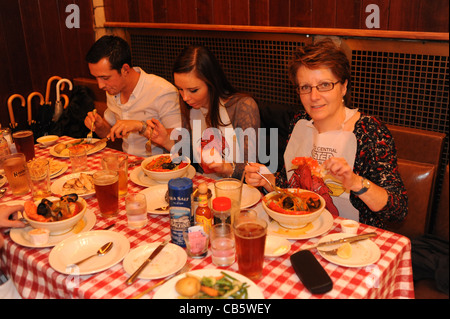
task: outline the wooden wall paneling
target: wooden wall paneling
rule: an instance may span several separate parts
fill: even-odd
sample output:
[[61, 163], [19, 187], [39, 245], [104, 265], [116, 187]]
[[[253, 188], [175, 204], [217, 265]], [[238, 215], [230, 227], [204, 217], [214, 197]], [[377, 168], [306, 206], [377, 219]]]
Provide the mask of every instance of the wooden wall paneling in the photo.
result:
[[167, 15], [166, 0], [153, 0], [153, 4], [154, 22], [157, 23], [167, 23]]
[[30, 70], [32, 86], [33, 89], [41, 91], [46, 86], [42, 83], [42, 79], [45, 78], [48, 73], [48, 63], [47, 48], [45, 44], [42, 22], [40, 14], [39, 2], [33, 1], [20, 0], [19, 2], [22, 18], [22, 22], [28, 59]]
[[124, 22], [124, 21], [128, 22], [130, 18], [129, 15], [128, 4], [129, 0], [104, 0], [105, 17], [107, 21]]
[[168, 23], [180, 23], [181, 21], [181, 12], [184, 6], [183, 1], [181, 0], [166, 0], [166, 4], [167, 20]]
[[272, 26], [290, 26], [290, 2], [292, 1], [285, 1], [269, 0], [269, 25]]
[[417, 20], [417, 31], [442, 32], [449, 32], [449, 22], [448, 18], [449, 6], [449, 0], [444, 0], [424, 1], [424, 0], [420, 2], [419, 10], [420, 14]]
[[231, 24], [230, 0], [215, 0], [213, 3], [213, 22], [214, 24], [223, 25], [227, 25]]
[[142, 22], [150, 22], [148, 23], [154, 22], [153, 11], [153, 1], [151, 0], [138, 0], [139, 14], [139, 21]]
[[197, 20], [199, 24], [213, 24], [212, 18], [213, 14], [213, 10], [212, 1], [197, 1]]
[[336, 25], [336, 0], [313, 0], [312, 3], [312, 27], [317, 28], [334, 28]]
[[249, 0], [230, 0], [231, 14], [231, 18], [230, 18], [232, 26], [233, 25], [249, 25]]
[[362, 14], [361, 5], [361, 0], [336, 0], [336, 23], [335, 28], [356, 29], [361, 29], [361, 12]]
[[250, 12], [249, 10], [250, 25], [267, 26], [269, 25], [269, 0], [250, 0]]
[[140, 10], [141, 10], [139, 1], [127, 1], [128, 17], [128, 21], [131, 22], [141, 22], [140, 17]]
[[417, 23], [419, 15], [419, 10], [421, 6], [421, 0], [391, 0], [389, 8], [389, 30], [406, 31], [418, 31], [416, 23]]
[[[71, 74], [71, 77], [91, 77], [90, 72], [87, 64], [85, 61], [85, 56], [95, 40], [95, 35], [93, 29], [94, 22], [93, 19], [93, 9], [92, 0], [77, 0], [80, 8], [80, 29], [76, 30], [78, 38], [79, 48], [78, 54], [81, 59], [81, 65], [76, 73]], [[70, 55], [73, 56], [74, 52]]]
[[290, 27], [312, 27], [312, 0], [291, 0], [290, 9]]
[[195, 24], [197, 23], [197, 1], [199, 0], [182, 0], [183, 6], [181, 10], [181, 18], [180, 22], [182, 23]]

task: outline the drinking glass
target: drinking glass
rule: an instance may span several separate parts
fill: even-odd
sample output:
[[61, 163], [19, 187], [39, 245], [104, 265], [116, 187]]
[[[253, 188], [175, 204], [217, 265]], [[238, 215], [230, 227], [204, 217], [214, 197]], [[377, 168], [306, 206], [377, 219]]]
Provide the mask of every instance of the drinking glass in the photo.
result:
[[6, 177], [13, 195], [23, 195], [27, 194], [30, 190], [31, 186], [31, 182], [29, 172], [26, 161], [24, 153], [16, 153], [2, 157], [2, 166], [5, 172]]
[[118, 190], [118, 173], [115, 171], [105, 170], [94, 172], [93, 177], [96, 195], [100, 211], [103, 217], [112, 217], [118, 214], [119, 193]]
[[240, 180], [232, 178], [225, 178], [216, 181], [214, 185], [215, 185], [215, 193], [216, 197], [226, 197], [230, 198], [231, 202], [231, 223], [233, 224], [235, 216], [240, 212], [241, 199], [242, 189], [242, 184]]
[[32, 196], [35, 201], [51, 196], [51, 192], [50, 185], [51, 187], [50, 178], [50, 163], [47, 159], [41, 158], [36, 158], [28, 162], [27, 164], [31, 179], [32, 191]]
[[84, 146], [80, 145], [76, 145], [69, 148], [69, 155], [71, 163], [72, 171], [72, 173], [76, 173], [86, 171], [87, 169], [87, 154], [86, 149]]
[[102, 168], [104, 169], [117, 171], [119, 175], [119, 196], [125, 196], [128, 192], [128, 156], [124, 154], [107, 154], [102, 157]]
[[[148, 220], [147, 215], [147, 202], [145, 194], [139, 193], [130, 193], [125, 198], [125, 202], [128, 225], [131, 228], [141, 228], [147, 225]], [[120, 176], [119, 179], [120, 182]]]
[[22, 131], [18, 131], [13, 133], [13, 137], [16, 147], [18, 153], [22, 153], [25, 155], [26, 161], [32, 160], [35, 156], [34, 138], [33, 133], [31, 130], [26, 130]]
[[220, 266], [227, 266], [232, 265], [235, 261], [235, 240], [233, 234], [231, 225], [227, 223], [220, 223], [212, 226], [210, 233], [211, 246], [212, 256], [212, 260], [215, 265]]
[[239, 273], [253, 280], [261, 278], [264, 260], [264, 253], [267, 230], [267, 222], [259, 217], [258, 219], [256, 212], [249, 210], [251, 211], [243, 211], [235, 216], [235, 222], [233, 226], [236, 244], [236, 253]]

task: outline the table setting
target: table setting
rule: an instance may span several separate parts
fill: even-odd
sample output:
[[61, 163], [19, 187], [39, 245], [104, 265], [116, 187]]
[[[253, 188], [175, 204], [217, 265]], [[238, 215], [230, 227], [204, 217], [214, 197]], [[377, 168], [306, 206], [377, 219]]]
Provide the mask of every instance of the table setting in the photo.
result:
[[[48, 240], [42, 243], [34, 241], [30, 233], [33, 229], [30, 223], [24, 228], [13, 228], [2, 232], [5, 239], [0, 266], [14, 282], [20, 295], [27, 299], [51, 298], [56, 299], [176, 299], [181, 296], [176, 284], [186, 277], [198, 278], [203, 285], [204, 278], [232, 277], [246, 286], [245, 296], [253, 299], [414, 299], [411, 259], [411, 244], [408, 238], [398, 234], [360, 223], [349, 224], [347, 219], [333, 215], [324, 208], [316, 219], [296, 227], [288, 227], [272, 215], [259, 189], [241, 183], [241, 197], [238, 210], [247, 210], [265, 226], [262, 268], [258, 277], [246, 276], [237, 260], [226, 266], [219, 266], [215, 263], [209, 233], [206, 253], [199, 257], [191, 255], [188, 249], [177, 244], [172, 239], [170, 203], [173, 199], [170, 182], [156, 180], [144, 172], [150, 160], [108, 148], [105, 140], [91, 139], [98, 144], [86, 151], [87, 158], [82, 171], [73, 172], [71, 159], [66, 150], [76, 139], [63, 135], [51, 145], [35, 145], [36, 157], [47, 159], [51, 167], [49, 175], [51, 195], [57, 198], [75, 192], [73, 187], [66, 193], [67, 183], [72, 180], [79, 185], [76, 202], [84, 203], [81, 218], [67, 232], [48, 235]], [[127, 156], [126, 195], [120, 195], [114, 212], [105, 213], [99, 202], [95, 187], [86, 187], [96, 178], [94, 173], [103, 169], [102, 159], [112, 154]], [[291, 262], [291, 256], [302, 250], [309, 250], [331, 279], [333, 287], [325, 293], [312, 293], [300, 279]], [[216, 193], [215, 179], [197, 172], [192, 165], [188, 165], [178, 178], [189, 181], [194, 191], [204, 182], [211, 193], [210, 202], [223, 196]], [[132, 194], [144, 194], [144, 220], [133, 226], [128, 208], [128, 196]], [[0, 201], [0, 205], [22, 204], [33, 199], [31, 191], [22, 195], [13, 194], [6, 179], [1, 178], [2, 188], [6, 190]], [[370, 233], [372, 237], [356, 240], [352, 237]], [[236, 253], [238, 257], [242, 246], [236, 238]], [[201, 292], [209, 289], [199, 285]], [[140, 269], [144, 262], [149, 263]]]

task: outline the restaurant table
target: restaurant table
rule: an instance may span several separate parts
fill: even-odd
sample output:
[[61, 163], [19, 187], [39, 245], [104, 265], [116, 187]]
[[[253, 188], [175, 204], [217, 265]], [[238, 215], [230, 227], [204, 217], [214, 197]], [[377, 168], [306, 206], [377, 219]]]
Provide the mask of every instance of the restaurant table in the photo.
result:
[[[324, 235], [341, 232], [340, 223], [344, 218], [334, 217], [333, 224], [329, 230], [317, 238], [298, 240], [291, 240], [291, 250], [283, 256], [272, 258], [265, 257], [262, 277], [255, 281], [265, 298], [278, 299], [319, 299], [414, 298], [414, 292], [411, 259], [411, 245], [409, 239], [398, 234], [362, 224], [359, 225], [358, 233], [375, 231], [379, 235], [371, 240], [380, 248], [381, 258], [372, 265], [361, 267], [345, 267], [334, 264], [321, 257], [317, 250], [311, 250], [334, 282], [332, 290], [324, 294], [316, 295], [310, 293], [303, 285], [294, 271], [289, 258], [295, 252], [315, 243]], [[53, 248], [28, 248], [15, 243], [8, 235], [4, 235], [5, 243], [2, 255], [1, 268], [13, 281], [22, 297], [32, 299], [42, 298], [123, 299], [131, 297], [160, 281], [161, 279], [149, 280], [139, 279], [129, 287], [125, 282], [129, 277], [120, 262], [106, 270], [90, 275], [83, 275], [78, 278], [58, 272], [51, 267], [48, 256]], [[92, 230], [100, 230], [113, 223], [116, 225], [110, 230], [125, 235], [130, 244], [130, 251], [141, 245], [170, 239], [169, 215], [148, 215], [149, 223], [141, 229], [132, 229], [127, 226], [124, 199], [120, 199], [118, 217], [104, 218], [99, 214], [96, 196], [86, 199], [88, 206], [87, 210], [96, 214], [96, 223]], [[192, 270], [218, 268], [238, 272], [237, 262], [228, 267], [216, 267], [212, 262], [210, 252], [204, 259], [193, 259], [188, 256], [188, 262], [193, 266]], [[107, 148], [88, 156], [88, 165], [90, 170], [99, 170], [101, 158], [106, 153], [119, 151]], [[32, 198], [30, 194], [20, 197], [13, 196], [9, 188], [0, 204], [13, 200], [27, 200]], [[194, 188], [202, 182], [213, 183], [213, 179], [197, 173], [193, 178]], [[128, 192], [138, 192], [146, 188], [128, 180]], [[48, 148], [42, 149], [36, 146], [36, 156], [52, 158]], [[69, 158], [56, 158], [68, 164], [69, 168], [65, 174], [71, 174]], [[142, 159], [129, 154], [129, 162]], [[142, 298], [152, 298], [157, 289]], [[262, 210], [260, 202], [251, 209]], [[70, 137], [62, 137], [61, 141], [69, 141]], [[130, 169], [129, 174], [134, 169], [141, 169], [137, 166]]]

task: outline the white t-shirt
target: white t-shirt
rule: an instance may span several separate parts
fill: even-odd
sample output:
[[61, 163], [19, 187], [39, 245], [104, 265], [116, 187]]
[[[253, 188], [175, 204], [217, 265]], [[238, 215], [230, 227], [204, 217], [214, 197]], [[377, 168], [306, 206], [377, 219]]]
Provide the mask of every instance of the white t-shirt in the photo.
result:
[[[120, 93], [114, 96], [107, 94], [107, 108], [104, 114], [104, 118], [110, 125], [114, 125], [117, 120], [134, 120], [145, 121], [154, 118], [158, 120], [163, 124], [165, 128], [174, 128], [181, 127], [181, 119], [178, 95], [177, 89], [169, 82], [163, 78], [152, 74], [147, 73], [138, 67], [133, 67], [140, 75], [139, 80], [129, 99], [125, 104], [121, 104], [120, 99]], [[122, 146], [124, 151], [129, 154], [145, 157], [151, 155], [146, 153], [145, 144], [148, 140], [137, 133], [131, 133], [125, 139], [124, 137]], [[152, 145], [152, 154], [159, 154], [163, 153], [163, 148]]]

